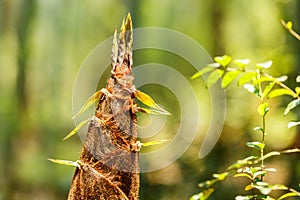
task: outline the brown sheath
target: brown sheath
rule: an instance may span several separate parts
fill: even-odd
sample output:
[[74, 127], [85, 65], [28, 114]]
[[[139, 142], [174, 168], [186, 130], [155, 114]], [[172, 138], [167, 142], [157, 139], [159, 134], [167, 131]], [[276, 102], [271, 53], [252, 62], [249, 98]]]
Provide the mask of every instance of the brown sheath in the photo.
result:
[[135, 111], [136, 105], [134, 101], [134, 96], [135, 88], [133, 84], [133, 76], [131, 72], [132, 62], [132, 24], [130, 15], [129, 13], [126, 20], [122, 25], [118, 43], [116, 37], [116, 31], [114, 38], [112, 52], [112, 75], [107, 82], [106, 88], [101, 90], [101, 96], [94, 115], [90, 120], [79, 163], [81, 166], [76, 168], [68, 196], [68, 200], [106, 200], [115, 199], [134, 200], [138, 199], [139, 183], [139, 160], [138, 156], [139, 146], [137, 140], [137, 119]]

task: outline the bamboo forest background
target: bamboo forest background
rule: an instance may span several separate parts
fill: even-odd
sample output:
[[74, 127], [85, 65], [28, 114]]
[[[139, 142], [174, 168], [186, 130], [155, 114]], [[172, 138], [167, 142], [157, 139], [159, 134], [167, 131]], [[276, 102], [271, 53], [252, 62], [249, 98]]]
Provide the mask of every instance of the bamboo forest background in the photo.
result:
[[[21, 199], [26, 200], [42, 199], [46, 200], [59, 199], [66, 199], [74, 168], [51, 163], [46, 159], [51, 157], [74, 160], [78, 160], [82, 142], [77, 136], [67, 141], [62, 141], [63, 137], [73, 129], [72, 112], [72, 91], [77, 71], [87, 55], [98, 44], [112, 35], [115, 27], [129, 11], [132, 15], [134, 27], [163, 27], [181, 32], [191, 37], [204, 47], [212, 57], [219, 55], [228, 54], [236, 58], [249, 58], [255, 62], [273, 61], [272, 74], [277, 75], [287, 74], [289, 78], [287, 85], [294, 86], [296, 77], [300, 72], [300, 43], [285, 30], [280, 23], [281, 19], [294, 21], [294, 30], [300, 30], [300, 2], [296, 0], [229, 0], [225, 1], [217, 0], [186, 0], [182, 1], [166, 0], [92, 0], [88, 1], [70, 0], [0, 0], [0, 179], [0, 200]], [[258, 122], [255, 109], [258, 102], [240, 89], [230, 86], [227, 90], [227, 111], [226, 122], [221, 136], [215, 148], [204, 159], [199, 159], [197, 142], [176, 162], [161, 170], [141, 175], [141, 183], [140, 200], [164, 199], [188, 199], [191, 195], [200, 191], [196, 183], [210, 178], [212, 173], [221, 171], [234, 161], [247, 155], [246, 141], [253, 136], [250, 131]], [[272, 99], [272, 110], [268, 119], [270, 136], [268, 143], [270, 149], [286, 149], [300, 146], [300, 135], [298, 128], [286, 129], [288, 120], [300, 118], [296, 111], [292, 116], [282, 117], [283, 109], [289, 99]], [[271, 165], [278, 169], [275, 181], [298, 188], [300, 173], [300, 161], [298, 155], [288, 155], [279, 160], [272, 160]], [[232, 200], [238, 192], [243, 193], [240, 185], [242, 180], [230, 179], [213, 194], [212, 199], [221, 199], [225, 196]], [[135, 64], [150, 62], [155, 53], [146, 51], [144, 56], [138, 52], [134, 55]], [[159, 59], [184, 71], [184, 60], [171, 61], [173, 55], [165, 55]], [[159, 91], [150, 90], [149, 94], [154, 98], [160, 95]], [[166, 96], [166, 103], [173, 98]], [[195, 71], [190, 71], [187, 76], [191, 76]]]

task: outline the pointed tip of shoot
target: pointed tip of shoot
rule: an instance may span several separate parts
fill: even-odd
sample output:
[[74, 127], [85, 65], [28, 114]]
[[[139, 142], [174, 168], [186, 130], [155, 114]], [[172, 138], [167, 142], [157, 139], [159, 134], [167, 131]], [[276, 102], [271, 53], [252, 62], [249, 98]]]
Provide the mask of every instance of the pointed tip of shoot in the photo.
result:
[[132, 22], [130, 13], [128, 12], [125, 23], [125, 31], [129, 31], [132, 30]]

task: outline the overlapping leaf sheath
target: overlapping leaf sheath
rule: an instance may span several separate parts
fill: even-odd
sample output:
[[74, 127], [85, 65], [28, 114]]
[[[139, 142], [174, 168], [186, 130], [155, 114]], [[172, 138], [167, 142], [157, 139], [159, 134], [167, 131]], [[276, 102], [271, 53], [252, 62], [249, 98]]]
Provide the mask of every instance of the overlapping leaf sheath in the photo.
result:
[[79, 163], [80, 167], [76, 168], [68, 198], [69, 200], [90, 199], [98, 199], [102, 200], [113, 199], [126, 199], [133, 200], [138, 199], [139, 181], [139, 166], [138, 153], [140, 145], [137, 141], [137, 128], [136, 126], [137, 120], [135, 112], [136, 108], [134, 98], [135, 88], [133, 84], [133, 76], [131, 72], [132, 62], [132, 23], [129, 13], [126, 20], [122, 25], [118, 41], [115, 30], [112, 52], [112, 75], [107, 82], [106, 88], [101, 90], [98, 94], [99, 102], [95, 112], [95, 116], [92, 117], [89, 123]]

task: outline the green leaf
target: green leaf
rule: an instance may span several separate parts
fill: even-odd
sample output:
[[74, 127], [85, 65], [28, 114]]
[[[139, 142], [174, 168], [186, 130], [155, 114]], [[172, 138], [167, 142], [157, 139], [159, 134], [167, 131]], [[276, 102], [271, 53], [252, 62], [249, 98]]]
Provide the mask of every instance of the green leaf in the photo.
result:
[[272, 188], [266, 187], [260, 187], [259, 190], [262, 194], [267, 195], [271, 193], [272, 192]]
[[248, 82], [252, 80], [252, 79], [256, 77], [256, 73], [251, 71], [252, 72], [247, 72], [242, 75], [239, 79], [237, 85], [239, 86], [243, 85]]
[[269, 110], [268, 105], [268, 103], [262, 103], [258, 106], [257, 111], [261, 116], [265, 116]]
[[221, 78], [224, 73], [224, 70], [220, 70], [218, 69], [216, 70], [209, 74], [209, 75], [206, 81], [207, 85], [207, 87], [210, 87], [214, 84]]
[[265, 168], [264, 170], [268, 172], [276, 172], [276, 169], [274, 168]]
[[233, 61], [236, 65], [243, 68], [250, 63], [250, 59], [237, 59]]
[[[162, 108], [157, 104], [155, 102], [149, 95], [138, 90], [136, 90], [134, 94], [136, 98], [144, 104], [150, 107], [155, 109], [155, 111], [151, 110], [153, 112], [157, 112], [159, 114], [170, 115], [170, 113], [164, 109]], [[148, 114], [148, 110], [150, 113], [150, 110], [148, 109], [144, 109]]]
[[101, 95], [103, 94], [102, 90], [100, 90], [96, 92], [90, 97], [88, 99], [84, 104], [77, 114], [76, 114], [71, 118], [73, 119], [85, 111], [98, 100], [99, 100]]
[[212, 194], [214, 190], [213, 188], [210, 188], [198, 194], [194, 195], [189, 199], [191, 200], [207, 200], [211, 194]]
[[222, 56], [218, 56], [214, 58], [214, 61], [220, 64], [221, 66], [226, 67], [232, 60], [232, 58], [230, 56], [226, 55]]
[[240, 196], [235, 197], [235, 200], [249, 200], [253, 199], [253, 196], [242, 196], [238, 195]]
[[268, 98], [273, 98], [278, 96], [287, 95], [293, 96], [293, 94], [290, 90], [283, 88], [279, 88], [281, 89], [275, 89], [271, 91], [268, 95]]
[[199, 72], [195, 73], [191, 78], [191, 79], [195, 79], [205, 74], [214, 70], [215, 68], [209, 66], [207, 67], [202, 68]]
[[288, 190], [288, 187], [284, 186], [286, 185], [279, 184], [276, 184], [268, 186], [270, 187], [274, 190]]
[[265, 98], [270, 92], [275, 84], [275, 82], [271, 82], [269, 83], [268, 83], [264, 89], [262, 96], [262, 98]]
[[290, 128], [291, 128], [295, 126], [300, 125], [300, 121], [295, 122], [297, 121], [292, 121], [288, 123], [287, 127]]
[[278, 200], [280, 200], [290, 197], [299, 196], [297, 193], [293, 192], [288, 192], [290, 193], [287, 193], [279, 197]]
[[248, 191], [254, 189], [253, 185], [251, 184], [252, 185], [248, 185], [243, 189], [246, 191]]
[[223, 78], [222, 77], [222, 82], [221, 84], [222, 88], [226, 88], [229, 84], [233, 82], [233, 80], [242, 72], [237, 70], [235, 71], [226, 72]]
[[208, 188], [215, 184], [215, 183], [219, 181], [218, 179], [211, 179], [213, 180], [208, 180], [200, 183], [199, 182], [198, 187], [203, 188]]
[[226, 169], [230, 170], [234, 169], [238, 169], [245, 165], [250, 164], [252, 164], [252, 161], [250, 160], [253, 160], [257, 158], [258, 157], [252, 156], [250, 156], [244, 159], [240, 160], [239, 160], [235, 163], [232, 164]]
[[64, 138], [62, 139], [65, 140], [71, 137], [79, 131], [77, 130], [79, 130], [91, 119], [86, 119], [88, 120], [81, 121], [68, 135]]
[[265, 146], [265, 144], [257, 141], [253, 141], [255, 142], [247, 142], [246, 145], [251, 148], [255, 148], [259, 150], [262, 150]]
[[[266, 171], [258, 171], [253, 174], [253, 179], [254, 179], [259, 176], [265, 176], [266, 175]], [[257, 182], [258, 185], [264, 184], [266, 182]]]
[[158, 115], [170, 115], [172, 114], [168, 112], [168, 111], [160, 109], [161, 110], [151, 109], [150, 109], [138, 107], [138, 111], [142, 112], [143, 113]]
[[223, 172], [225, 173], [217, 174], [213, 174], [213, 177], [217, 179], [222, 181], [226, 179], [226, 178], [229, 174], [229, 172]]
[[298, 75], [296, 79], [296, 82], [299, 83], [300, 81], [300, 75]]
[[291, 110], [296, 107], [296, 106], [300, 104], [300, 99], [296, 99], [292, 101], [287, 105], [287, 106], [284, 112], [284, 116], [286, 116], [289, 112]]
[[264, 131], [262, 127], [256, 127], [252, 130], [256, 131], [260, 131], [263, 132]]
[[257, 63], [256, 66], [258, 68], [270, 68], [272, 65], [272, 61], [266, 61], [268, 62], [261, 63]]
[[259, 91], [259, 89], [253, 85], [251, 84], [244, 84], [244, 88], [248, 90], [248, 92], [249, 92], [259, 97], [260, 96]]
[[288, 78], [289, 77], [285, 75], [280, 77], [275, 78], [277, 82], [283, 82], [287, 80]]
[[236, 177], [246, 177], [250, 179], [251, 181], [252, 179], [252, 178], [249, 174], [245, 173], [239, 173], [233, 176]]
[[164, 139], [160, 140], [157, 140], [149, 142], [142, 143], [141, 146], [144, 147], [152, 146], [165, 143], [171, 141], [171, 139]]
[[75, 162], [73, 161], [66, 160], [54, 159], [48, 158], [47, 160], [51, 161], [51, 162], [64, 165], [78, 167], [80, 168], [80, 164], [76, 161]]
[[263, 158], [266, 159], [270, 157], [275, 156], [281, 155], [280, 152], [275, 151], [271, 151], [273, 152], [270, 152], [264, 155]]

